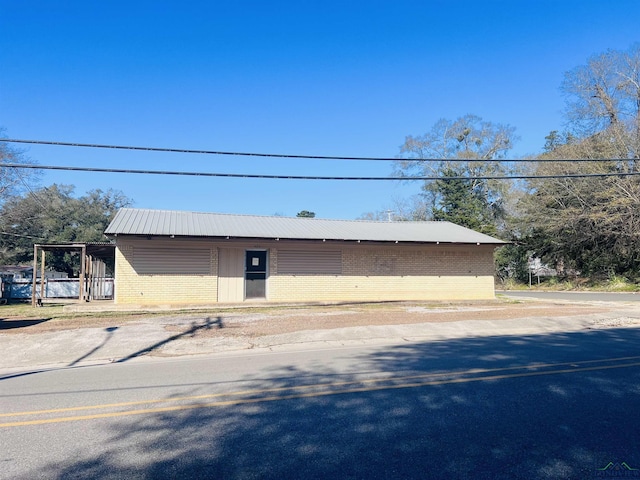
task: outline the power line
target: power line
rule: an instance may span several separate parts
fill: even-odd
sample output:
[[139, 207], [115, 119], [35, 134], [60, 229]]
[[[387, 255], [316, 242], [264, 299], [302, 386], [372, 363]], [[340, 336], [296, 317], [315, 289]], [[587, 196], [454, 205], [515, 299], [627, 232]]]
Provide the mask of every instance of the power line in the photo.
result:
[[42, 240], [44, 238], [42, 237], [38, 237], [27, 235], [17, 234], [13, 233], [5, 232], [0, 231], [0, 235], [5, 235], [17, 237], [29, 238], [38, 240]]
[[395, 158], [371, 157], [353, 157], [331, 156], [306, 155], [286, 154], [258, 153], [221, 151], [211, 150], [186, 149], [154, 147], [93, 144], [70, 142], [47, 141], [37, 140], [13, 139], [0, 139], [3, 142], [29, 144], [93, 148], [158, 152], [198, 154], [234, 156], [260, 157], [277, 158], [310, 159], [324, 160], [383, 161], [395, 161], [399, 159]]
[[98, 173], [145, 174], [154, 175], [191, 176], [233, 178], [260, 179], [305, 180], [367, 181], [445, 181], [468, 180], [513, 180], [536, 179], [617, 177], [638, 176], [640, 172], [593, 173], [589, 174], [533, 175], [487, 176], [457, 176], [453, 177], [419, 176], [379, 177], [324, 176], [251, 174], [233, 173], [197, 172], [150, 170], [124, 169], [45, 165], [5, 163], [0, 163], [0, 168], [17, 168], [41, 170], [76, 171]]
[[213, 155], [276, 158], [297, 159], [324, 160], [355, 161], [403, 161], [420, 163], [450, 161], [475, 162], [530, 163], [573, 162], [597, 162], [616, 161], [621, 162], [628, 161], [628, 159], [454, 159], [432, 158], [406, 158], [372, 157], [335, 156], [313, 155], [285, 154], [239, 152], [208, 150], [186, 149], [136, 146], [130, 146], [53, 141], [18, 139], [9, 139], [1, 138], [0, 142], [28, 144], [107, 149], [142, 151], [157, 152]]

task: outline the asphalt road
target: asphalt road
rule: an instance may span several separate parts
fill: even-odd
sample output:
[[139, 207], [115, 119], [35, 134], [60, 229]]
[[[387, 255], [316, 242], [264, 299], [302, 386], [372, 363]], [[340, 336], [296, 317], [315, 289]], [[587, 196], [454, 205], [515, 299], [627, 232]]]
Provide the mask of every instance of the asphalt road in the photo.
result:
[[513, 297], [535, 298], [545, 300], [561, 300], [581, 302], [586, 301], [611, 302], [640, 302], [640, 294], [620, 292], [575, 292], [571, 291], [567, 292], [559, 291], [514, 290], [512, 291], [498, 290], [496, 294]]
[[61, 479], [80, 478], [111, 479], [217, 478], [226, 479], [329, 479], [584, 479], [604, 477], [617, 472], [634, 475], [640, 466], [640, 328], [614, 328], [538, 335], [478, 337], [393, 345], [262, 353], [250, 352], [181, 359], [138, 359], [118, 364], [0, 373], [0, 479]]

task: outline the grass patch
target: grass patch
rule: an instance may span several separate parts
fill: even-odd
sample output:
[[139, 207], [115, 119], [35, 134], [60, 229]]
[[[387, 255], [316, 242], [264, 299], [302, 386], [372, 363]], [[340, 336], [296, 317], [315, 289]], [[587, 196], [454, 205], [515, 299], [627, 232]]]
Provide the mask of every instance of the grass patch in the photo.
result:
[[502, 294], [497, 293], [499, 294], [496, 294], [496, 300], [498, 300], [502, 303], [507, 304], [516, 304], [527, 303], [528, 301], [521, 299], [512, 298]]
[[23, 318], [28, 319], [45, 317], [52, 318], [56, 318], [63, 315], [63, 304], [46, 304], [41, 307], [35, 308], [29, 303], [24, 303], [9, 303], [4, 305], [0, 305], [0, 318]]
[[243, 305], [239, 306], [192, 308], [181, 308], [157, 310], [93, 311], [84, 311], [76, 312], [64, 311], [64, 307], [70, 303], [46, 303], [40, 307], [32, 307], [30, 303], [12, 303], [5, 305], [0, 305], [0, 319], [11, 320], [26, 320], [47, 318], [49, 322], [57, 323], [66, 321], [77, 322], [85, 320], [89, 323], [99, 320], [108, 320], [119, 323], [123, 323], [140, 319], [180, 316], [224, 316], [242, 314], [275, 314], [279, 312], [308, 313], [355, 310], [360, 311], [393, 311], [403, 309], [409, 306], [413, 306], [429, 309], [440, 309], [444, 307], [458, 307], [462, 306], [504, 303], [514, 303], [514, 300], [498, 295], [495, 300], [475, 301], [436, 301], [422, 302], [418, 301], [356, 302], [345, 302], [314, 304]]
[[608, 291], [617, 292], [635, 292], [639, 291], [639, 285], [634, 282], [630, 282], [627, 278], [621, 276], [613, 275], [601, 286]]

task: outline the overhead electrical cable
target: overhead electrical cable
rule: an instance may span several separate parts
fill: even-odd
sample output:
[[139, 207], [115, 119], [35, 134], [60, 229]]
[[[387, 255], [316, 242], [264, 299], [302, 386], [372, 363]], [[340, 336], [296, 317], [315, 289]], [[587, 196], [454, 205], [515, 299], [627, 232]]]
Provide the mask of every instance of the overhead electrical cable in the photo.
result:
[[410, 158], [370, 157], [336, 156], [288, 154], [260, 153], [206, 150], [152, 147], [97, 144], [70, 142], [0, 138], [0, 142], [28, 144], [91, 148], [125, 150], [157, 152], [230, 156], [259, 157], [293, 159], [326, 160], [353, 161], [399, 161], [423, 163], [448, 161], [477, 162], [526, 163], [580, 162], [601, 162], [616, 161], [621, 162], [628, 161], [628, 159], [513, 159], [455, 159], [433, 158]]
[[505, 180], [573, 178], [614, 177], [639, 176], [640, 172], [581, 173], [556, 175], [520, 175], [498, 176], [455, 176], [451, 177], [435, 176], [401, 176], [395, 177], [335, 176], [287, 175], [227, 173], [149, 170], [105, 168], [44, 165], [5, 163], [0, 163], [0, 168], [10, 168], [43, 170], [76, 171], [100, 173], [144, 174], [157, 175], [188, 176], [235, 178], [270, 179], [295, 180], [325, 180], [348, 181], [445, 181], [468, 180]]
[[0, 235], [4, 235], [18, 237], [29, 238], [38, 240], [42, 240], [43, 239], [42, 237], [38, 237], [13, 233], [0, 231]]

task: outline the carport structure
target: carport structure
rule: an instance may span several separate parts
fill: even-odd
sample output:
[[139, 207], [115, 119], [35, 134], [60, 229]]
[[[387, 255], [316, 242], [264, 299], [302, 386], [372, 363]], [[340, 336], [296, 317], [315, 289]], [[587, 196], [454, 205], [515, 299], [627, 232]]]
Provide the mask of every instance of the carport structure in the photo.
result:
[[[45, 298], [45, 276], [46, 252], [80, 252], [79, 290], [78, 301], [90, 301], [96, 299], [106, 299], [111, 297], [106, 295], [105, 283], [106, 271], [106, 260], [113, 260], [115, 256], [115, 244], [108, 242], [92, 242], [88, 243], [34, 244], [33, 274], [32, 285], [32, 306], [35, 306]], [[38, 266], [40, 270], [40, 284], [38, 290], [37, 279]]]

